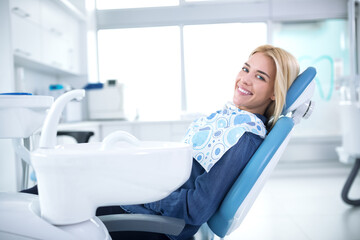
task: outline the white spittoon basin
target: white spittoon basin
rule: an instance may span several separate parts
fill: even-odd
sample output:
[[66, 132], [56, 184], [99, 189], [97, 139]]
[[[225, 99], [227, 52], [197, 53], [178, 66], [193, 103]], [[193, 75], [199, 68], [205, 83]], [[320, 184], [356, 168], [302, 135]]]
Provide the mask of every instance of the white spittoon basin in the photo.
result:
[[82, 98], [85, 94], [84, 90], [74, 90], [59, 97], [52, 106], [44, 122], [39, 143], [39, 148], [31, 153], [31, 161], [36, 173], [38, 181], [39, 199], [42, 218], [54, 225], [65, 225], [83, 222], [95, 216], [96, 208], [100, 206], [136, 204], [147, 203], [162, 199], [178, 188], [189, 178], [192, 166], [192, 149], [189, 145], [179, 142], [150, 142], [140, 141], [128, 133], [121, 131], [114, 132], [107, 136], [102, 142], [64, 145], [56, 145], [56, 131], [61, 113], [66, 103], [75, 98]]
[[[51, 223], [57, 225], [78, 223], [87, 220], [94, 216], [97, 206], [139, 204], [159, 200], [165, 197], [182, 185], [190, 175], [192, 163], [191, 149], [188, 145], [180, 143], [130, 141], [123, 139], [119, 141], [110, 142], [108, 146], [103, 143], [88, 143], [57, 146], [53, 149], [39, 149], [32, 153], [32, 162], [37, 174], [41, 212], [42, 217]], [[123, 132], [116, 132], [108, 137], [122, 137], [127, 134]]]

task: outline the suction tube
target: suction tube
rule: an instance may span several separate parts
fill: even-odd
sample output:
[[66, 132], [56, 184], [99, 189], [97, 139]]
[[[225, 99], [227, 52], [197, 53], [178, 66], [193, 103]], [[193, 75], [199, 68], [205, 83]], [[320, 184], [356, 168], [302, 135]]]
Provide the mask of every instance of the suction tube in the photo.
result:
[[357, 158], [353, 167], [348, 178], [349, 179], [347, 179], [342, 191], [341, 196], [344, 202], [350, 205], [356, 206], [356, 207], [360, 206], [360, 199], [350, 199], [348, 195], [351, 187], [356, 178], [358, 171], [359, 173], [360, 165], [360, 158]]
[[85, 95], [85, 90], [81, 89], [77, 90], [73, 90], [66, 93], [57, 98], [50, 109], [45, 119], [41, 135], [39, 144], [39, 148], [54, 148], [56, 144], [57, 128], [60, 118], [61, 114], [63, 111], [67, 103], [74, 99], [78, 99], [78, 100], [82, 99]]

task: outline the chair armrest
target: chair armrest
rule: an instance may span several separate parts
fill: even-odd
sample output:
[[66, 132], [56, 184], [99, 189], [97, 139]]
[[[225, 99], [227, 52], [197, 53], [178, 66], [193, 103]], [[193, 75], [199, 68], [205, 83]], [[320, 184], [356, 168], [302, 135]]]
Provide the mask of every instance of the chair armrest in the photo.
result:
[[185, 221], [182, 219], [156, 215], [136, 214], [116, 214], [112, 215], [97, 216], [105, 225], [109, 232], [126, 231], [134, 231], [153, 232], [172, 235], [178, 235], [183, 229], [185, 225]]

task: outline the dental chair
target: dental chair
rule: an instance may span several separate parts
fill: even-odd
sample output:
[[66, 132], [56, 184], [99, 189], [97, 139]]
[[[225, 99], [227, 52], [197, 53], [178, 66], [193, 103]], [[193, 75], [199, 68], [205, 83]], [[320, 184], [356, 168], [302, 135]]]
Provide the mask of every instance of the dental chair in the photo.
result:
[[[208, 220], [207, 225], [203, 226], [195, 236], [195, 239], [212, 239], [213, 233], [222, 238], [231, 233], [240, 225], [253, 204], [271, 173], [277, 164], [283, 152], [289, 141], [294, 125], [300, 122], [301, 118], [308, 118], [312, 111], [312, 105], [310, 100], [315, 90], [315, 83], [314, 78], [316, 74], [316, 68], [310, 67], [298, 76], [289, 89], [287, 94], [286, 101], [282, 115], [248, 163], [225, 197], [215, 214]], [[120, 214], [116, 215], [108, 215], [99, 217], [105, 225], [109, 232], [124, 231], [138, 231], [155, 232], [172, 235], [178, 235], [182, 230], [185, 225], [184, 220], [175, 218], [151, 215], [135, 214]]]
[[88, 143], [90, 138], [94, 135], [94, 132], [88, 131], [58, 131], [57, 134], [57, 136], [67, 136], [71, 137], [75, 139], [77, 143]]

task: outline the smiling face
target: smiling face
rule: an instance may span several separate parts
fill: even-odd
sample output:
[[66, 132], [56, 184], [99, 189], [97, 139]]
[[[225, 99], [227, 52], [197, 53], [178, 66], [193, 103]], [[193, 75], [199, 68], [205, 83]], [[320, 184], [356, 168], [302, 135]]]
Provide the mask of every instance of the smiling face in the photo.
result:
[[266, 109], [269, 105], [275, 99], [274, 94], [274, 87], [276, 71], [275, 63], [271, 58], [260, 52], [257, 52], [251, 56], [241, 69], [236, 78], [235, 88], [234, 93], [233, 101], [236, 106], [241, 109], [252, 113], [256, 113], [264, 115]]

